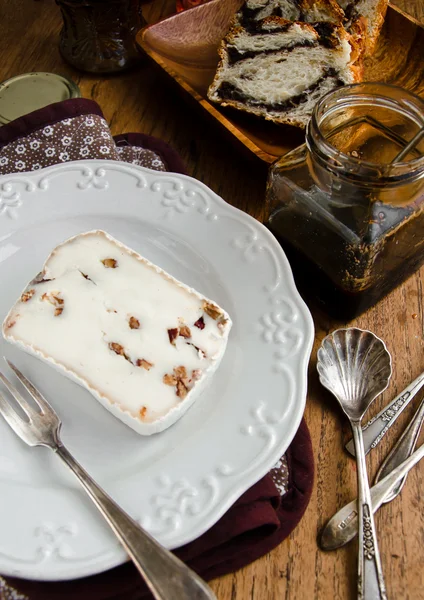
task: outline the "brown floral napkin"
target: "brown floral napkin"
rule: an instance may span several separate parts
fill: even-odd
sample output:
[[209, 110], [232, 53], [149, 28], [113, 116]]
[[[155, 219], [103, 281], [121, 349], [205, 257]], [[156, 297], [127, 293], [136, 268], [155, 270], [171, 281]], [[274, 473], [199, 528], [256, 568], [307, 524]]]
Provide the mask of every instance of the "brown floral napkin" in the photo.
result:
[[[284, 540], [298, 523], [307, 507], [312, 490], [314, 469], [310, 434], [303, 420], [289, 449], [268, 474], [245, 493], [211, 529], [196, 540], [174, 552], [206, 580], [234, 571], [264, 555]], [[139, 133], [130, 133], [113, 137], [99, 107], [95, 102], [84, 99], [74, 99], [54, 104], [24, 116], [0, 128], [0, 175], [39, 169], [58, 163], [84, 159], [100, 159], [119, 160], [157, 170], [187, 173], [182, 160], [169, 146], [160, 140]], [[105, 573], [82, 579], [64, 582], [38, 582], [0, 576], [0, 600], [115, 600], [139, 600], [150, 595], [132, 563], [127, 563]]]
[[143, 134], [124, 134], [113, 138], [100, 108], [95, 102], [85, 99], [72, 99], [56, 103], [23, 116], [0, 128], [0, 175], [18, 172], [31, 171], [63, 162], [95, 158], [100, 159], [119, 160], [156, 170], [186, 173], [185, 167], [179, 156], [166, 144], [160, 140]]

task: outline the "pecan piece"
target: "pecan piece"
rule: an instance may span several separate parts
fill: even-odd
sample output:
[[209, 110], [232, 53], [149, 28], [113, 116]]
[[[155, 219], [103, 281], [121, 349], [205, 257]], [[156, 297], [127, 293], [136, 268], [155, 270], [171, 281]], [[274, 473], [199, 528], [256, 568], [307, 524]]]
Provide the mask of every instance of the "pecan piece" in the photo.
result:
[[205, 324], [203, 316], [201, 316], [193, 325], [201, 330], [202, 330], [205, 328]]
[[164, 375], [163, 380], [164, 383], [171, 386], [176, 386], [176, 395], [182, 399], [186, 397], [188, 393], [190, 381], [187, 377], [187, 371], [184, 366], [174, 367], [174, 374], [172, 375], [168, 374]]
[[137, 367], [141, 367], [148, 371], [154, 366], [153, 363], [151, 363], [148, 361], [144, 359], [137, 359], [136, 365]]
[[35, 289], [30, 289], [22, 294], [21, 297], [21, 302], [27, 302], [32, 298], [35, 293]]
[[109, 344], [109, 348], [118, 355], [125, 356], [125, 352], [123, 346], [119, 344], [114, 342], [110, 342]]
[[177, 379], [182, 379], [187, 377], [187, 372], [185, 367], [184, 366], [180, 366], [175, 368], [174, 369], [174, 373]]
[[110, 342], [108, 345], [109, 349], [119, 356], [121, 356], [131, 364], [133, 365], [133, 363], [130, 358], [126, 353], [124, 348], [121, 344], [113, 342]]
[[54, 315], [59, 316], [63, 313], [64, 307], [64, 300], [59, 296], [60, 292], [58, 291], [51, 291], [53, 292], [44, 293], [41, 297], [41, 301], [47, 301], [55, 307]]
[[222, 311], [215, 305], [209, 302], [204, 301], [203, 304], [203, 311], [213, 319], [216, 320], [222, 315]]
[[179, 335], [184, 338], [189, 339], [187, 338], [191, 338], [191, 331], [189, 327], [185, 325], [184, 325], [179, 328]]
[[176, 387], [176, 394], [179, 398], [184, 399], [187, 395], [191, 386], [190, 384], [197, 378], [200, 377], [201, 372], [200, 370], [192, 372], [192, 378], [188, 380], [187, 374], [187, 370], [183, 365], [174, 368], [174, 374], [165, 374], [163, 378], [163, 382], [167, 385], [174, 386]]
[[147, 412], [147, 407], [143, 406], [140, 410], [139, 413], [142, 420], [144, 420], [145, 417]]
[[228, 320], [224, 318], [225, 319], [221, 319], [217, 324], [218, 329], [222, 332], [221, 333], [223, 332], [228, 322]]
[[178, 336], [179, 333], [177, 328], [172, 328], [167, 330], [170, 343], [175, 346], [176, 345], [175, 341]]
[[140, 328], [140, 324], [139, 320], [132, 316], [129, 320], [129, 327], [132, 329], [138, 329]]
[[176, 389], [176, 394], [179, 398], [183, 399], [187, 396], [188, 390], [182, 379], [179, 379], [177, 382], [176, 386], [177, 390]]
[[174, 386], [177, 384], [177, 379], [174, 375], [166, 374], [165, 374], [163, 378], [163, 382], [167, 385]]
[[16, 324], [16, 320], [11, 320], [13, 321], [8, 321], [7, 325], [6, 326], [7, 329], [11, 329]]
[[50, 303], [55, 306], [59, 306], [64, 304], [64, 300], [59, 296], [60, 292], [58, 291], [53, 291], [51, 292], [45, 293], [41, 296], [41, 300], [46, 301]]
[[118, 264], [117, 260], [116, 260], [112, 258], [106, 258], [101, 261], [106, 268], [113, 268], [113, 269], [117, 268]]

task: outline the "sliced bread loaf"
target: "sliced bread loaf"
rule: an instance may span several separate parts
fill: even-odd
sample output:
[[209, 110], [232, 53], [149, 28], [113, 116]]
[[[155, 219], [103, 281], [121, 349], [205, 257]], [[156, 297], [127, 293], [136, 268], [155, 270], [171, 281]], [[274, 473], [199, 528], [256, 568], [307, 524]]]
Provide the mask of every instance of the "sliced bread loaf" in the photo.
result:
[[[234, 107], [276, 122], [305, 127], [309, 120], [314, 106], [322, 95], [334, 88], [361, 80], [360, 48], [354, 36], [350, 35], [337, 20], [337, 11], [332, 12], [331, 3], [324, 11], [328, 18], [327, 22], [322, 22], [312, 24], [284, 19], [276, 14], [283, 4], [287, 8], [287, 0], [248, 0], [236, 16], [232, 26], [219, 51], [221, 60], [215, 77], [208, 91], [209, 99], [222, 105]], [[300, 4], [293, 2], [293, 10]], [[302, 17], [307, 16], [307, 10]]]

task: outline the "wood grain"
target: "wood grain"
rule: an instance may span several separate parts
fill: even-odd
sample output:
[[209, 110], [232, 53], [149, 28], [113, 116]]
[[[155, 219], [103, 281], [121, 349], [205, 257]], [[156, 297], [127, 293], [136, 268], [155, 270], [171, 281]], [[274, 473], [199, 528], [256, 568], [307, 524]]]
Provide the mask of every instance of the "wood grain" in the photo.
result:
[[424, 20], [424, 4], [423, 0], [392, 0], [391, 4], [395, 6], [401, 10], [406, 14], [411, 17], [419, 23], [423, 24]]
[[[102, 108], [114, 134], [131, 131], [139, 131], [160, 137], [168, 142], [183, 156], [192, 175], [205, 183], [229, 202], [259, 218], [263, 217], [266, 172], [235, 153], [205, 119], [195, 118], [186, 104], [146, 60], [137, 71], [117, 76], [96, 77], [78, 73], [63, 63], [58, 51], [58, 34], [61, 23], [59, 11], [53, 0], [16, 0], [12, 2], [0, 2], [0, 80], [28, 71], [43, 70], [66, 74], [80, 84], [83, 96], [97, 101]], [[327, 333], [340, 325], [313, 309], [316, 331], [316, 341], [311, 361], [306, 416], [312, 435], [317, 475], [311, 502], [303, 519], [291, 536], [271, 553], [240, 571], [214, 581], [212, 586], [219, 600], [326, 600], [355, 598], [356, 543], [333, 553], [321, 553], [316, 544], [317, 532], [334, 511], [356, 495], [355, 465], [342, 450], [348, 430], [333, 399], [319, 387], [315, 371], [316, 348]], [[377, 516], [377, 525], [389, 598], [412, 600], [424, 599], [424, 515], [421, 496], [424, 473], [424, 463], [420, 463], [411, 473], [400, 497], [380, 510]], [[373, 412], [377, 411], [424, 369], [424, 338], [423, 269], [376, 306], [351, 324], [370, 329], [385, 340], [394, 360], [394, 373], [389, 390], [374, 403]], [[408, 408], [395, 426], [393, 431], [368, 458], [369, 472], [373, 475], [410, 415]], [[170, 11], [169, 0], [156, 0], [151, 12]]]

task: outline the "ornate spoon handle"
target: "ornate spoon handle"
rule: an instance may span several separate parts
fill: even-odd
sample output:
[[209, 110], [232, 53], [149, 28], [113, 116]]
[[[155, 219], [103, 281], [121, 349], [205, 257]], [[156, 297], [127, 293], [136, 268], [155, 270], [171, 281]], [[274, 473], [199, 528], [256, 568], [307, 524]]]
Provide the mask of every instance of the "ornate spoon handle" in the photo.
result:
[[[377, 483], [391, 472], [412, 454], [415, 448], [420, 433], [424, 418], [424, 399], [423, 399], [410, 422], [401, 436], [391, 451], [382, 464], [375, 478], [375, 483]], [[385, 497], [384, 502], [387, 503], [394, 499], [400, 492], [406, 480], [406, 474], [399, 482], [392, 492]]]
[[[424, 371], [388, 405], [383, 410], [362, 427], [365, 453], [366, 455], [372, 448], [376, 447], [381, 440], [402, 412], [422, 387], [424, 384]], [[351, 456], [355, 456], [355, 450], [353, 438], [344, 446]]]
[[356, 453], [358, 472], [358, 498], [357, 502], [358, 508], [359, 534], [358, 573], [358, 600], [387, 600], [386, 592], [373, 515], [371, 498], [366, 466], [364, 449], [360, 421], [351, 421]]
[[[355, 499], [338, 511], [327, 523], [322, 532], [320, 540], [320, 547], [324, 550], [334, 550], [343, 546], [355, 537], [358, 531], [358, 521], [357, 502]], [[371, 488], [371, 500], [373, 512], [376, 512], [388, 495], [390, 495], [399, 482], [424, 456], [424, 443], [408, 458], [377, 484]]]

